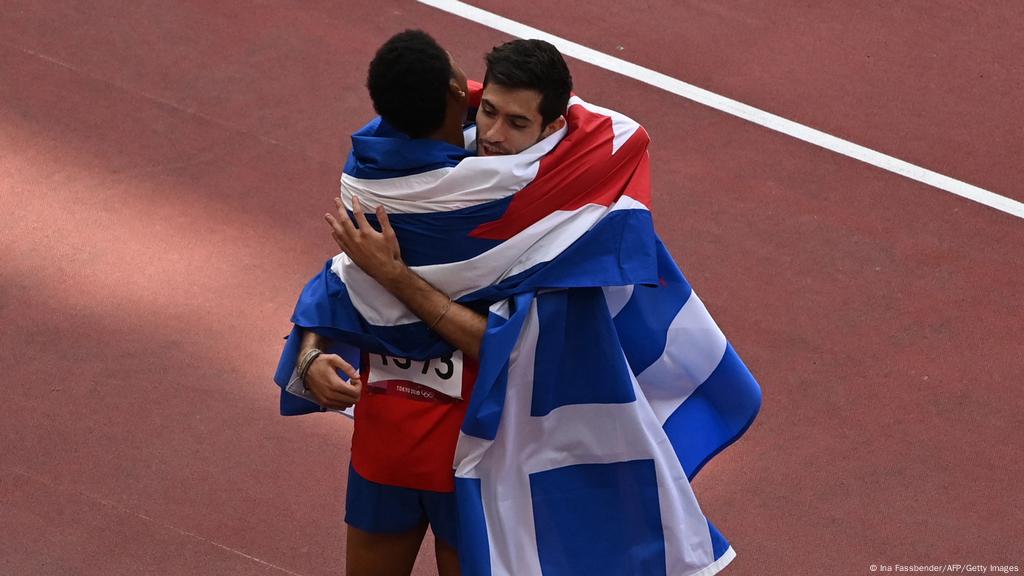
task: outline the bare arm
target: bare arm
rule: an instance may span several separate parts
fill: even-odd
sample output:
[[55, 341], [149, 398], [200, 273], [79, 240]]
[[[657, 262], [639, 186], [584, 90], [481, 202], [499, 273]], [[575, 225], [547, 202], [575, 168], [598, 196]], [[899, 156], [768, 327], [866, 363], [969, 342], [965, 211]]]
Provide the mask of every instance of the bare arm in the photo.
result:
[[347, 216], [339, 199], [335, 199], [338, 209], [338, 218], [326, 213], [325, 218], [332, 229], [332, 235], [339, 246], [360, 268], [372, 277], [445, 340], [471, 358], [477, 359], [487, 323], [486, 317], [467, 307], [451, 301], [449, 297], [416, 274], [402, 260], [396, 236], [382, 207], [377, 207], [376, 214], [382, 230], [378, 233], [367, 221], [358, 198], [353, 198], [353, 210], [355, 223]]

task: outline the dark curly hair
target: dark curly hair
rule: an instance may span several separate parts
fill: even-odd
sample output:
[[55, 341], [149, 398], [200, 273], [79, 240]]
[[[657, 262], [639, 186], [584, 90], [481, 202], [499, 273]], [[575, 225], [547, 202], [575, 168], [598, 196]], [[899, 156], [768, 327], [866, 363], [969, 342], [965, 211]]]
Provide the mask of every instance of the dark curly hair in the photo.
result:
[[454, 72], [447, 52], [428, 34], [420, 30], [407, 30], [393, 36], [379, 48], [369, 66], [367, 84], [375, 111], [397, 129], [413, 138], [426, 137], [440, 128], [444, 122], [448, 86]]
[[545, 126], [565, 113], [573, 86], [571, 74], [560, 52], [551, 44], [542, 40], [530, 40], [514, 40], [493, 48], [486, 56], [487, 69], [484, 80], [484, 87], [491, 83], [508, 88], [533, 90], [541, 93], [540, 112]]

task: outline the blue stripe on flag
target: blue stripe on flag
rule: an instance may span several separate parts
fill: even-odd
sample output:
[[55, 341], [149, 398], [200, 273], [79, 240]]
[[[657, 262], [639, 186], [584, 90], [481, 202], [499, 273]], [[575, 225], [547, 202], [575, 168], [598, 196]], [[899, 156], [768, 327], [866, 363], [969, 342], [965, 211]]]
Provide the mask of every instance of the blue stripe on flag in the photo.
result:
[[361, 326], [361, 318], [353, 305], [343, 282], [331, 271], [332, 261], [328, 259], [320, 273], [312, 278], [303, 289], [292, 316], [292, 322], [297, 325], [307, 327], [326, 326], [330, 327]]
[[553, 260], [542, 262], [503, 280], [496, 285], [485, 287], [460, 299], [495, 302], [521, 292], [549, 289], [608, 286], [621, 286], [637, 284], [657, 284], [657, 239], [653, 231], [650, 214], [646, 209], [616, 210], [606, 216]]
[[464, 434], [492, 441], [496, 436], [505, 401], [508, 376], [509, 359], [512, 351], [518, 341], [521, 329], [529, 313], [534, 297], [533, 293], [518, 294], [510, 301], [511, 313], [507, 320], [499, 315], [491, 313], [488, 319], [488, 325], [482, 344], [478, 374], [462, 426]]
[[637, 460], [626, 462], [575, 465], [529, 474], [537, 544], [542, 573], [546, 576], [613, 574], [640, 574], [654, 576], [666, 574], [665, 544], [662, 530], [656, 470], [653, 460]]
[[470, 575], [483, 576], [491, 575], [490, 558], [490, 546], [487, 531], [486, 519], [483, 506], [480, 479], [455, 477], [455, 491], [458, 501], [458, 547], [461, 573]]
[[385, 179], [408, 176], [447, 167], [454, 167], [463, 159], [473, 155], [473, 153], [457, 146], [431, 139], [414, 139], [396, 129], [378, 116], [352, 135], [352, 150], [343, 169], [345, 173], [360, 179]]
[[578, 404], [616, 404], [632, 402], [636, 400], [629, 374], [608, 310], [603, 291], [599, 288], [582, 288], [540, 294], [537, 299], [539, 330], [535, 359], [531, 415], [535, 417], [544, 416], [559, 406]]
[[[500, 240], [473, 237], [469, 234], [483, 222], [497, 220], [505, 213], [513, 197], [509, 197], [453, 211], [417, 214], [389, 214], [389, 219], [402, 250], [402, 257], [407, 266], [419, 266], [452, 263], [471, 259], [501, 244]], [[367, 212], [367, 220], [378, 230], [379, 225], [375, 215]]]
[[626, 209], [610, 212], [553, 260], [550, 264], [537, 278], [536, 288], [557, 287], [612, 286], [656, 282], [651, 273], [656, 270], [659, 241], [654, 231], [651, 213], [645, 209]]
[[644, 209], [626, 209], [611, 212], [534, 275], [524, 286], [530, 289], [617, 286], [658, 282], [653, 273], [656, 269], [658, 240], [655, 234], [650, 212]]
[[666, 346], [669, 327], [692, 293], [688, 285], [671, 284], [664, 286], [651, 286], [637, 285], [627, 303], [617, 315], [614, 321], [625, 356], [634, 375], [640, 374], [662, 355]]
[[623, 349], [634, 375], [640, 374], [660, 357], [665, 349], [669, 327], [692, 294], [691, 288], [665, 248], [659, 240], [658, 245], [658, 269], [660, 277], [657, 285], [636, 285], [630, 299], [614, 319]]
[[670, 415], [663, 426], [687, 475], [691, 480], [707, 462], [741, 436], [751, 424], [761, 405], [761, 389], [729, 343], [719, 364], [709, 377]]

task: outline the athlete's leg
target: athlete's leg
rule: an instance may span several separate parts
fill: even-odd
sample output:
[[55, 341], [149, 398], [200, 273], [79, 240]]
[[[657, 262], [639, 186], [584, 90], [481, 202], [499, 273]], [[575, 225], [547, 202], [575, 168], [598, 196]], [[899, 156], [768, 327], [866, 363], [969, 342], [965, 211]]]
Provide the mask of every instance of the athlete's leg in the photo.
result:
[[346, 563], [348, 576], [408, 576], [414, 564], [428, 524], [427, 517], [420, 502], [420, 491], [380, 484], [365, 479], [350, 466], [346, 498], [345, 521], [347, 525], [347, 540]]
[[407, 576], [411, 573], [428, 524], [424, 523], [420, 526], [406, 532], [396, 533], [373, 533], [364, 531], [349, 525], [347, 531], [346, 572], [347, 576]]
[[455, 547], [458, 542], [458, 511], [456, 498], [454, 492], [434, 492], [422, 491], [420, 495], [421, 501], [432, 531], [434, 535], [435, 545], [435, 553], [439, 576], [460, 576], [460, 567], [457, 552]]
[[435, 552], [439, 576], [460, 576], [460, 568], [457, 551], [441, 539], [435, 536]]

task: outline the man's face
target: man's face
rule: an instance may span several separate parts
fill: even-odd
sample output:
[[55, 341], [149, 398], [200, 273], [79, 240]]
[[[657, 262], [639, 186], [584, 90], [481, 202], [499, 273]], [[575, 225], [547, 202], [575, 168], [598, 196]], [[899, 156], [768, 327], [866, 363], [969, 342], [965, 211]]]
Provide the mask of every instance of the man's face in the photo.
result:
[[542, 97], [541, 93], [534, 90], [509, 88], [491, 83], [484, 88], [480, 107], [477, 113], [477, 139], [478, 155], [486, 156], [516, 154], [526, 149], [559, 129], [565, 122], [560, 117], [545, 127], [539, 109]]

